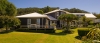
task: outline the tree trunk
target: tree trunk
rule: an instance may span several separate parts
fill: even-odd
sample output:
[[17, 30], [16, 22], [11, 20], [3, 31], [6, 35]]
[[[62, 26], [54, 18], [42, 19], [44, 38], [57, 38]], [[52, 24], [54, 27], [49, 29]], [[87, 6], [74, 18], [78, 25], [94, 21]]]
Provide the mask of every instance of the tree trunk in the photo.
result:
[[67, 30], [69, 30], [70, 26], [70, 22], [68, 20], [67, 22]]

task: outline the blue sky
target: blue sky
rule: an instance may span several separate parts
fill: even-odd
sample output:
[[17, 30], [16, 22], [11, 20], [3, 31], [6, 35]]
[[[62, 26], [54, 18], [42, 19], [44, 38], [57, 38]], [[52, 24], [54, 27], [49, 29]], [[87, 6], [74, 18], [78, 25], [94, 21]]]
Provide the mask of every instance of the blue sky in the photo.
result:
[[21, 8], [32, 7], [37, 7], [41, 8], [47, 6], [54, 7], [67, 8], [77, 8], [91, 12], [93, 12], [100, 13], [100, 0], [7, 0], [10, 2], [14, 4], [17, 8]]

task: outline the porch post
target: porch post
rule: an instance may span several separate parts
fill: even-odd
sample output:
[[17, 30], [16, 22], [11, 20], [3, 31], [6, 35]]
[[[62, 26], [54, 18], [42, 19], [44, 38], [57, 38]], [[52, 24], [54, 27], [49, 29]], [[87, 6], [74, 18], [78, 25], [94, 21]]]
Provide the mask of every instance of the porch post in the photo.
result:
[[49, 26], [51, 29], [51, 20], [50, 22], [50, 26]]
[[51, 24], [52, 26], [52, 21], [50, 21], [50, 28], [52, 28], [52, 27]]
[[46, 19], [45, 29], [46, 28], [48, 28], [48, 20]]
[[42, 29], [43, 27], [43, 17], [42, 19]]

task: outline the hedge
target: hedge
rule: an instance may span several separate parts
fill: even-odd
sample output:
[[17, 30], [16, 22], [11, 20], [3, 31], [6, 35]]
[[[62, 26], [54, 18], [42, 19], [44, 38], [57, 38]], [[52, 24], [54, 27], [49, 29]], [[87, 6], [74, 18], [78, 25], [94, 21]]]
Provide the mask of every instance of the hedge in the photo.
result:
[[25, 28], [27, 29], [18, 29], [15, 31], [26, 32], [32, 32], [43, 33], [55, 33], [55, 30], [53, 29], [36, 29], [38, 30], [34, 29], [29, 29]]
[[79, 28], [78, 31], [78, 35], [81, 36], [86, 36], [87, 34], [91, 29], [89, 28]]

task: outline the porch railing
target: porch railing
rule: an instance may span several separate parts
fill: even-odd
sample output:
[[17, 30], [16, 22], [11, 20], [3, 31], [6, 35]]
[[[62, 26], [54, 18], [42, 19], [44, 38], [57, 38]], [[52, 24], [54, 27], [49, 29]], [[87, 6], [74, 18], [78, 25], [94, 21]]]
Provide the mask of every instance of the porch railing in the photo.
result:
[[47, 25], [21, 25], [22, 28], [55, 28], [53, 26]]

